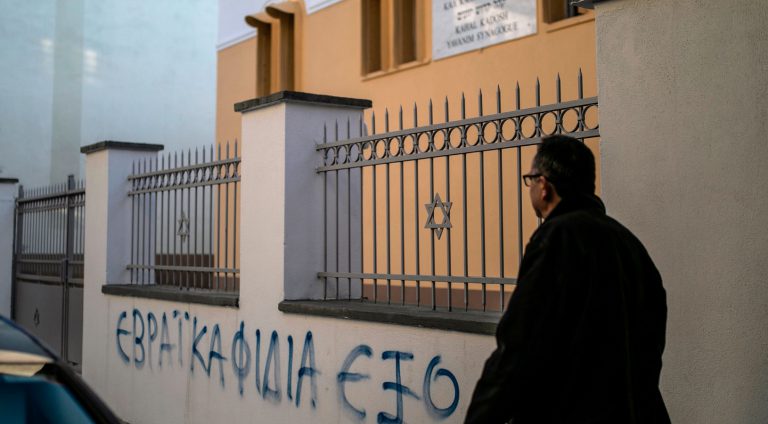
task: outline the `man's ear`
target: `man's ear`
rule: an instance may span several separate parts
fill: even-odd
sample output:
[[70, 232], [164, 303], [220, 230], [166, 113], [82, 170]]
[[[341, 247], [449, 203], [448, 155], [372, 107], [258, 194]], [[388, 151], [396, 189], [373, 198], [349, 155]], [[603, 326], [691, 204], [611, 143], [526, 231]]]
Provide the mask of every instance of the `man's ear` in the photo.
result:
[[547, 201], [551, 201], [555, 198], [556, 194], [556, 191], [553, 185], [547, 180], [545, 180], [544, 183], [541, 193], [542, 193], [542, 198]]

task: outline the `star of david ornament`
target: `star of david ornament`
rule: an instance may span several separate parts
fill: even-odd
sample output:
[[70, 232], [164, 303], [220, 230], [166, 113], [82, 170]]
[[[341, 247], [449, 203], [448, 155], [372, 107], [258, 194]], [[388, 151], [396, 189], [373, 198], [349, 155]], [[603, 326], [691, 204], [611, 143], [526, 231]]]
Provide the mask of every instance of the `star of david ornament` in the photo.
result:
[[[452, 202], [443, 202], [440, 197], [439, 193], [437, 193], [431, 203], [425, 205], [427, 209], [427, 214], [428, 216], [425, 228], [434, 230], [439, 240], [442, 234], [443, 229], [449, 229], [452, 227], [450, 221], [449, 215], [452, 204]], [[439, 208], [443, 216], [442, 222], [438, 224], [435, 219], [435, 208]]]
[[177, 232], [176, 235], [180, 237], [183, 244], [189, 234], [189, 220], [182, 210], [181, 216], [178, 220]]

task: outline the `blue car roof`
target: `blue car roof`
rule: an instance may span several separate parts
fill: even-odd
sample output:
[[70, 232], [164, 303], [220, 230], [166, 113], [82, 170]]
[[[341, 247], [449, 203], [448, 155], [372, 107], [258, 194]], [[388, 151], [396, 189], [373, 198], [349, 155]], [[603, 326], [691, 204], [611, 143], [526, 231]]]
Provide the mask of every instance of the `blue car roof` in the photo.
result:
[[57, 356], [25, 330], [12, 321], [3, 316], [0, 316], [0, 350], [20, 352], [38, 355], [48, 357], [55, 360]]

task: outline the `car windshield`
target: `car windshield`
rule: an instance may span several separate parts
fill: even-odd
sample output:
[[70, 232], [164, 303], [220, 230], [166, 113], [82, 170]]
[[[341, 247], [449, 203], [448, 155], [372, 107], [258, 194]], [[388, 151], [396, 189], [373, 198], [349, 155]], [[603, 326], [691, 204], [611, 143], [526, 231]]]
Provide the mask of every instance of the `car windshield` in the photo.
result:
[[10, 374], [0, 373], [0, 412], [3, 424], [59, 424], [92, 423], [93, 421], [67, 388], [43, 374], [30, 375]]

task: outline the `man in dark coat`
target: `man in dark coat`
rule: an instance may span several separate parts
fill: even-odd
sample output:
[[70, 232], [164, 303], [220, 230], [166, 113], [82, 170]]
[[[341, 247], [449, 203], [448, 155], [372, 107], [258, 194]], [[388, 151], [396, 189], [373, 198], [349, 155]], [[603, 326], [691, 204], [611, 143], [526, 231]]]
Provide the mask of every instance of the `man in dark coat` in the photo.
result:
[[522, 261], [516, 288], [496, 331], [497, 348], [487, 361], [468, 410], [466, 423], [563, 424], [669, 424], [669, 418], [658, 387], [665, 341], [666, 301], [660, 275], [642, 244], [631, 232], [606, 214], [604, 205], [595, 194], [595, 166], [593, 154], [584, 144], [570, 137], [555, 136], [544, 139], [534, 159], [530, 173], [524, 177], [536, 213], [544, 221], [531, 238]]

